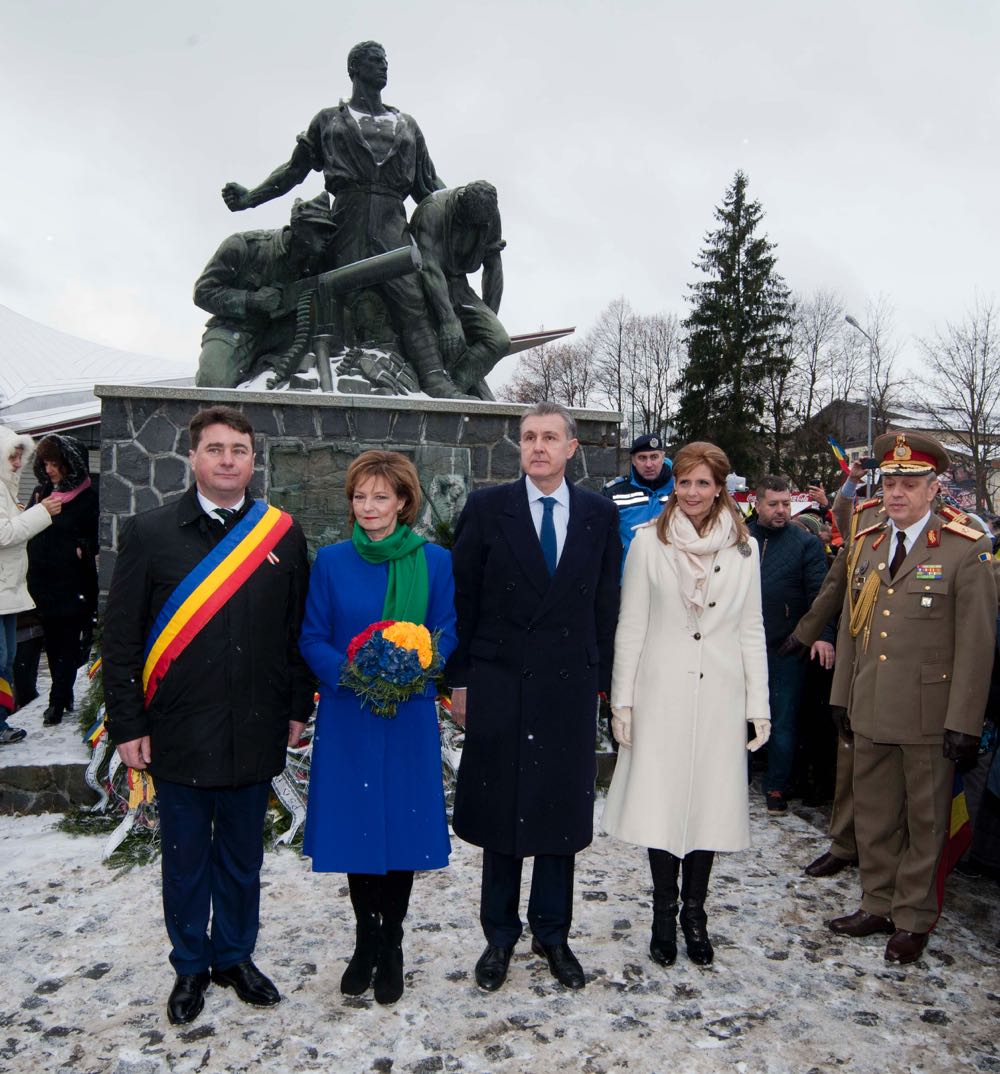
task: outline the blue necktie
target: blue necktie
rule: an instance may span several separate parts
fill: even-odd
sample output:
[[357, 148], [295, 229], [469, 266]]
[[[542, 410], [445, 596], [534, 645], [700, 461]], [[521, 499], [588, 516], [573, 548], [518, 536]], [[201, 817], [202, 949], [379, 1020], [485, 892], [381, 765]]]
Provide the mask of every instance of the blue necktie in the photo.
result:
[[553, 509], [557, 501], [554, 497], [543, 497], [539, 499], [543, 506], [544, 510], [540, 531], [540, 543], [544, 559], [550, 575], [554, 575], [557, 564], [557, 544], [553, 516]]

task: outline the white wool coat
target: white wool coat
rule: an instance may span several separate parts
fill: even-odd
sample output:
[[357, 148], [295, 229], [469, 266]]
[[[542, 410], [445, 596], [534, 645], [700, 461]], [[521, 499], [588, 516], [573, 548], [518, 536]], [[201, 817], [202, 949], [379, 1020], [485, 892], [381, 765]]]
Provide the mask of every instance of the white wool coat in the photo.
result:
[[638, 530], [627, 557], [613, 668], [612, 707], [632, 709], [631, 748], [620, 748], [603, 818], [604, 830], [626, 842], [666, 850], [680, 857], [692, 850], [740, 851], [749, 845], [747, 774], [747, 720], [769, 718], [767, 661], [761, 606], [759, 551], [753, 538], [740, 550], [735, 544], [716, 553], [708, 569], [706, 606], [699, 617], [690, 617], [683, 603], [672, 548], [658, 540], [655, 525]]
[[28, 563], [26, 546], [29, 539], [48, 527], [52, 520], [46, 508], [39, 503], [25, 511], [20, 508], [17, 501], [18, 479], [10, 464], [10, 457], [20, 445], [23, 450], [23, 467], [30, 467], [35, 445], [30, 437], [18, 434], [6, 427], [0, 426], [0, 616], [31, 609], [36, 607], [27, 590], [26, 579]]

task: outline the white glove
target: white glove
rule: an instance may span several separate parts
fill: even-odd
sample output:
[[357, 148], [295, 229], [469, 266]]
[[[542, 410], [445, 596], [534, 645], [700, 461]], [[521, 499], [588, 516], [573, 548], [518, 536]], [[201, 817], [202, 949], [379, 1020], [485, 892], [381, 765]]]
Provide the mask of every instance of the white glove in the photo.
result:
[[771, 721], [766, 719], [752, 719], [748, 721], [753, 725], [755, 736], [747, 745], [747, 749], [751, 752], [754, 752], [766, 744], [770, 736], [771, 726]]
[[613, 735], [620, 746], [631, 749], [631, 731], [632, 711], [631, 707], [612, 708], [612, 719], [611, 723]]

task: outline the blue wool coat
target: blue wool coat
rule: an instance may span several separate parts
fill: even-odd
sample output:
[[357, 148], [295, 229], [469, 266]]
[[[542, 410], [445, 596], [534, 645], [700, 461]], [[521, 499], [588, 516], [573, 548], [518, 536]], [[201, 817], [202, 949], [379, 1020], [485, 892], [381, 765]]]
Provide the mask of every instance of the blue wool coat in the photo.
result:
[[[450, 848], [444, 800], [439, 733], [433, 684], [422, 695], [399, 705], [395, 719], [376, 717], [352, 692], [337, 686], [350, 640], [382, 615], [389, 565], [364, 562], [349, 541], [320, 549], [311, 576], [299, 648], [320, 682], [320, 698], [313, 748], [303, 853], [312, 858], [314, 871], [383, 874], [390, 870], [426, 870], [447, 866]], [[429, 574], [428, 630], [441, 632], [439, 647], [446, 660], [456, 645], [454, 595], [450, 552], [431, 544], [423, 546]]]

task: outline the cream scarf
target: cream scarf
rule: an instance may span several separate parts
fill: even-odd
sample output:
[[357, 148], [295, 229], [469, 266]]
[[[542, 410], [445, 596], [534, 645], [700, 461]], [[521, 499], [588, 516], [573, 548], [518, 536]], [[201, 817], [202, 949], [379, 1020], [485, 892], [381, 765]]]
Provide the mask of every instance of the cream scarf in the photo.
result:
[[713, 527], [701, 537], [689, 519], [678, 506], [671, 516], [668, 531], [668, 550], [672, 552], [672, 558], [677, 572], [682, 598], [689, 617], [700, 616], [706, 605], [707, 578], [715, 556], [719, 551], [736, 543], [737, 531], [731, 514], [728, 510], [722, 511]]

